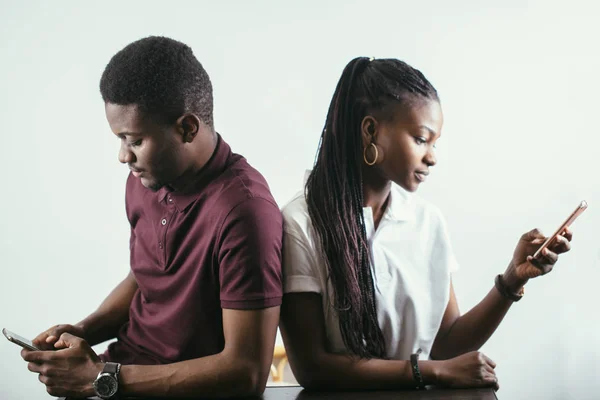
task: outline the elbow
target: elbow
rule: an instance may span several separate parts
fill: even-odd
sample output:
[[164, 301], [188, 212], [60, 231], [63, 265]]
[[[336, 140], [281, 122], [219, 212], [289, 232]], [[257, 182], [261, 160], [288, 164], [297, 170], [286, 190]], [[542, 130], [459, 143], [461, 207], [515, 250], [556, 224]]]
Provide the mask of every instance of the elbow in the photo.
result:
[[323, 390], [327, 388], [328, 385], [326, 383], [327, 379], [324, 375], [319, 363], [315, 361], [302, 362], [303, 365], [295, 367], [290, 362], [294, 376], [299, 384], [305, 389], [309, 391]]
[[269, 372], [269, 370], [263, 371], [262, 366], [257, 365], [254, 363], [249, 363], [240, 369], [238, 378], [235, 382], [235, 396], [259, 396], [263, 394], [265, 390]]
[[308, 391], [316, 391], [322, 388], [322, 386], [315, 377], [311, 374], [307, 374], [301, 377], [299, 375], [297, 378], [298, 384]]

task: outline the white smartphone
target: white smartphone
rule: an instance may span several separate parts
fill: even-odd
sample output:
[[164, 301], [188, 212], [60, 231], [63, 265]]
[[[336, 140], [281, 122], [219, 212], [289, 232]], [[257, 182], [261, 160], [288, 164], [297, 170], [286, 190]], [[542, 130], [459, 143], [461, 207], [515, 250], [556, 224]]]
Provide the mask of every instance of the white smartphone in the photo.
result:
[[2, 332], [7, 339], [12, 342], [26, 349], [34, 351], [41, 351], [41, 349], [37, 348], [30, 340], [26, 339], [21, 336], [14, 333], [4, 328], [3, 328]]
[[548, 237], [539, 249], [534, 253], [533, 257], [534, 259], [540, 256], [543, 249], [548, 247], [556, 238], [560, 234], [564, 233], [565, 229], [571, 225], [581, 213], [587, 209], [588, 205], [586, 201], [581, 201], [577, 208], [573, 212], [554, 233], [552, 236]]

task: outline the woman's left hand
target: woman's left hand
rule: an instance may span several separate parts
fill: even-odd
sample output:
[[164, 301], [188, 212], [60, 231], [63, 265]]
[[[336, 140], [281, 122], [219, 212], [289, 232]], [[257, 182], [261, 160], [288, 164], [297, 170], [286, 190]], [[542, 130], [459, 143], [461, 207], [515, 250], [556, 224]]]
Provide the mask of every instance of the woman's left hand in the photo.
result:
[[516, 292], [519, 287], [524, 285], [528, 280], [550, 272], [558, 259], [558, 255], [569, 251], [571, 247], [570, 242], [572, 239], [572, 231], [567, 227], [547, 248], [543, 250], [535, 260], [532, 256], [538, 248], [542, 245], [546, 238], [537, 228], [524, 234], [520, 239], [515, 249], [512, 260], [507, 270], [504, 274], [504, 281]]

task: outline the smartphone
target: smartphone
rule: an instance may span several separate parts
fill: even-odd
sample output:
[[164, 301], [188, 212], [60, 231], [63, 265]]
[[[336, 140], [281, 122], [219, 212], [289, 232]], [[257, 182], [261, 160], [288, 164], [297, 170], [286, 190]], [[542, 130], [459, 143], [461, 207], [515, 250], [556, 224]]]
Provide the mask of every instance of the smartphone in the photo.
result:
[[533, 257], [534, 259], [540, 256], [543, 249], [548, 247], [556, 238], [560, 234], [564, 233], [565, 229], [571, 225], [577, 218], [582, 213], [587, 209], [588, 205], [586, 201], [582, 201], [572, 213], [555, 232], [552, 236], [548, 237], [539, 249], [534, 253]]
[[7, 339], [12, 342], [26, 349], [34, 351], [39, 351], [42, 349], [37, 348], [31, 341], [20, 336], [4, 328], [3, 328], [2, 332]]

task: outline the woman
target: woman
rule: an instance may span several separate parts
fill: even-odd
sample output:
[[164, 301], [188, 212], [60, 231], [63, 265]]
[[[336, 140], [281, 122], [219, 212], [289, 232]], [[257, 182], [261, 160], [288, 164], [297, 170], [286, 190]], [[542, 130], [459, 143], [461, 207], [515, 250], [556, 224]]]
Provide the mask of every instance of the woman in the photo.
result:
[[347, 389], [422, 388], [426, 385], [458, 387], [498, 387], [494, 362], [477, 351], [493, 333], [514, 301], [522, 298], [524, 285], [529, 279], [550, 272], [559, 254], [569, 250], [572, 233], [568, 230], [535, 261], [531, 256], [545, 238], [536, 229], [521, 236], [506, 271], [496, 277], [495, 283], [484, 299], [466, 314], [460, 315], [450, 276], [457, 268], [442, 215], [435, 207], [411, 194], [416, 191], [436, 163], [435, 144], [441, 133], [443, 118], [437, 91], [420, 72], [400, 60], [356, 58], [347, 65], [336, 88], [329, 110], [315, 165], [307, 180], [305, 191], [284, 207], [284, 297], [281, 316], [281, 330], [292, 369], [300, 384], [306, 388]]

